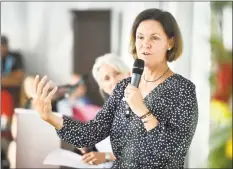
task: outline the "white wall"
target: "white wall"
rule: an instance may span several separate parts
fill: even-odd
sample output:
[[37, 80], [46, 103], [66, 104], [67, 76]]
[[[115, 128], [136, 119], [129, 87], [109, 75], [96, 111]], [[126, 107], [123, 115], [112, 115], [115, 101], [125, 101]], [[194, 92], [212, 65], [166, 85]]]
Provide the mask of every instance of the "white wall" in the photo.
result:
[[180, 28], [182, 34], [183, 40], [183, 51], [182, 55], [177, 61], [173, 62], [170, 64], [174, 71], [182, 75], [187, 78], [189, 78], [190, 77], [189, 72], [190, 74], [190, 70], [191, 62], [190, 62], [192, 50], [193, 50], [192, 46], [192, 42], [191, 40], [193, 36], [193, 2], [170, 2], [172, 3], [168, 3], [168, 6], [171, 11], [175, 17]]
[[197, 96], [199, 109], [199, 122], [197, 128], [196, 134], [194, 138], [193, 143], [191, 147], [190, 160], [190, 167], [195, 168], [201, 167], [204, 163], [206, 159], [207, 160], [209, 152], [209, 144], [210, 122], [210, 109], [209, 111], [210, 103], [210, 88], [209, 79], [211, 64], [211, 49], [209, 41], [211, 32], [210, 31], [211, 27], [210, 26], [210, 7], [209, 2], [195, 2], [194, 7], [193, 16], [194, 14], [193, 36], [192, 43], [193, 45], [191, 65], [190, 78], [196, 85]]
[[112, 35], [113, 35], [111, 48], [112, 52], [116, 52], [120, 53], [119, 49], [120, 39], [118, 26], [119, 14], [122, 8], [126, 4], [119, 2], [2, 2], [2, 21], [1, 34], [5, 33], [9, 38], [12, 49], [22, 49], [25, 60], [26, 71], [35, 74], [39, 73], [39, 74], [43, 75], [47, 74], [53, 80], [57, 83], [65, 83], [70, 80], [70, 76], [73, 70], [72, 63], [73, 59], [72, 46], [73, 38], [72, 21], [72, 17], [69, 11], [72, 9], [82, 10], [91, 9], [110, 9], [113, 11], [112, 20]]
[[26, 48], [25, 47], [22, 42], [27, 42], [26, 33], [27, 32], [26, 27], [26, 22], [25, 17], [26, 19], [26, 13], [25, 6], [23, 3], [15, 2], [16, 3], [8, 2], [2, 2], [1, 5], [1, 34], [4, 34], [8, 36], [9, 40], [12, 39], [13, 39], [10, 44], [11, 47], [16, 49], [17, 50], [23, 50]]

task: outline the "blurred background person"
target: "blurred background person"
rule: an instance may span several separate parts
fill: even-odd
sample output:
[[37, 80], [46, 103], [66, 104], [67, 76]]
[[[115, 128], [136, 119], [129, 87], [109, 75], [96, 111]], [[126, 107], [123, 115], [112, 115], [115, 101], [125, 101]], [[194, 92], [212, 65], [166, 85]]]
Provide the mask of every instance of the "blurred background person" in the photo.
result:
[[21, 86], [23, 81], [25, 70], [23, 62], [23, 58], [21, 54], [17, 50], [17, 52], [9, 50], [9, 41], [7, 37], [3, 35], [1, 37], [1, 86], [3, 90], [7, 90], [12, 96], [14, 100], [14, 107], [18, 107], [20, 104], [20, 100], [21, 94], [20, 96]]
[[17, 52], [12, 52], [9, 50], [9, 46], [7, 37], [5, 36], [1, 36], [1, 77], [1, 85], [4, 87], [20, 86], [23, 80], [24, 76], [24, 67], [21, 54]]
[[77, 88], [71, 89], [72, 91], [68, 92], [71, 94], [66, 95], [66, 97], [61, 100], [57, 103], [57, 108], [58, 112], [64, 115], [69, 117], [73, 117], [75, 108], [79, 108], [89, 104], [91, 104], [91, 103], [90, 99], [86, 96], [87, 89], [85, 85], [84, 81], [79, 74], [73, 74], [71, 80], [71, 85], [74, 85], [80, 82], [81, 84], [76, 87]]
[[[5, 36], [1, 36], [1, 86], [2, 90], [1, 95], [3, 99], [2, 103], [4, 106], [8, 111], [4, 111], [3, 110], [2, 115], [7, 115], [2, 118], [6, 117], [5, 121], [10, 121], [13, 114], [13, 108], [19, 105], [20, 93], [20, 89], [24, 76], [24, 68], [23, 64], [22, 57], [19, 52], [11, 52], [9, 49], [8, 38]], [[3, 101], [5, 100], [9, 100], [7, 102]], [[8, 110], [12, 109], [11, 110], [11, 111]]]

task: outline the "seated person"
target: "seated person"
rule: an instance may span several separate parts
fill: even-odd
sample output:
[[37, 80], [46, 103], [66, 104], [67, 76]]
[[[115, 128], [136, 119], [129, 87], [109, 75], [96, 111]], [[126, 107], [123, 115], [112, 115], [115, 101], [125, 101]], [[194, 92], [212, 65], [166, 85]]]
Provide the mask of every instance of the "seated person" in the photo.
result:
[[[94, 78], [99, 86], [100, 90], [101, 93], [105, 101], [106, 100], [107, 100], [109, 95], [111, 95], [111, 93], [115, 87], [117, 83], [131, 75], [130, 74], [130, 70], [129, 69], [124, 63], [119, 56], [115, 56], [115, 55], [110, 53], [104, 55], [97, 58], [93, 66], [92, 73]], [[108, 136], [107, 138], [100, 142], [96, 144], [96, 149], [102, 152], [98, 152], [89, 148], [89, 151], [87, 151], [83, 150], [83, 161], [86, 163], [93, 165], [97, 165], [102, 164], [103, 169], [104, 168], [111, 168], [112, 164], [112, 160], [113, 162], [115, 160], [115, 156], [113, 155], [111, 146], [110, 139]], [[82, 150], [84, 148], [82, 148], [78, 150]]]
[[22, 60], [22, 56], [18, 53], [10, 52], [8, 46], [8, 40], [5, 36], [1, 36], [1, 60], [2, 58], [1, 72], [2, 80], [1, 82], [3, 87], [19, 86], [22, 83], [24, 75], [24, 69]]
[[15, 103], [15, 107], [18, 107], [20, 102], [20, 96], [21, 86], [24, 76], [24, 68], [22, 59], [23, 59], [20, 53], [9, 51], [8, 42], [8, 41], [7, 37], [3, 36], [1, 36], [1, 86], [4, 90], [5, 89], [10, 92], [14, 99]]

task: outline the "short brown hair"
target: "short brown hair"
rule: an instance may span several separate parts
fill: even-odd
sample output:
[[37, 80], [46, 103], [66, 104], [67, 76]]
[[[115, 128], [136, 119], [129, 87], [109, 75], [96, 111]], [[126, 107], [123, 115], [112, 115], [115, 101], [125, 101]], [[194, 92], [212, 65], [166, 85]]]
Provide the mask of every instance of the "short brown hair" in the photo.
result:
[[133, 56], [134, 60], [135, 59], [137, 58], [135, 42], [136, 38], [136, 31], [139, 25], [142, 21], [149, 20], [154, 20], [160, 22], [168, 38], [174, 38], [174, 45], [172, 49], [168, 51], [166, 57], [167, 57], [167, 61], [171, 62], [177, 59], [181, 54], [183, 49], [183, 45], [182, 36], [178, 25], [174, 17], [168, 12], [160, 10], [161, 9], [151, 8], [153, 9], [148, 9], [141, 12], [136, 18], [133, 24], [131, 31], [130, 47], [130, 51]]

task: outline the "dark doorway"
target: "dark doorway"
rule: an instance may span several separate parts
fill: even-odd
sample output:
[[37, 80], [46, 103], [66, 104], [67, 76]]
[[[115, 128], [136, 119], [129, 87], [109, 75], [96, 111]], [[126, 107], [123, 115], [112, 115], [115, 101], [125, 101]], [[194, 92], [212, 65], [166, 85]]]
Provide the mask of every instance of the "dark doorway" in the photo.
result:
[[74, 52], [73, 73], [88, 74], [88, 78], [86, 83], [88, 90], [87, 94], [94, 104], [102, 106], [103, 100], [99, 92], [99, 88], [93, 77], [91, 72], [95, 59], [99, 56], [110, 52], [111, 46], [110, 42], [111, 42], [111, 10], [97, 10], [77, 11], [72, 11], [73, 15], [73, 19], [74, 41]]

